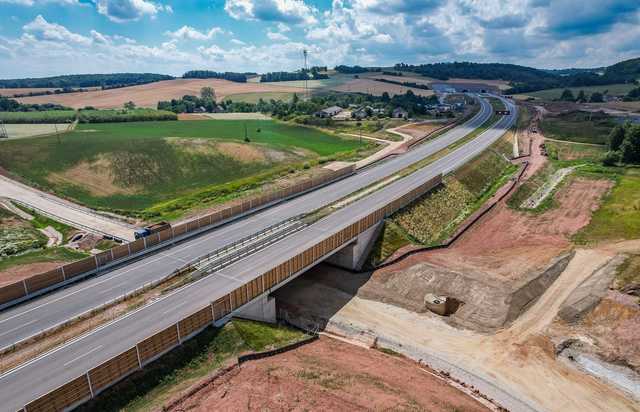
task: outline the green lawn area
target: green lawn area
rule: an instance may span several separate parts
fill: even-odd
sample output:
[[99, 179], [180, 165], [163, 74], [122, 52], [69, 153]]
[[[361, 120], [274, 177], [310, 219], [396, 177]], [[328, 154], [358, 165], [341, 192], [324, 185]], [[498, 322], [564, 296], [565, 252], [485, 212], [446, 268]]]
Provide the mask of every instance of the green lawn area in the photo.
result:
[[551, 117], [547, 115], [541, 123], [541, 127], [546, 137], [552, 139], [604, 145], [608, 143], [608, 136], [611, 130], [616, 124], [614, 120], [608, 115], [601, 113], [591, 113], [575, 111]]
[[238, 355], [243, 353], [280, 347], [306, 337], [302, 332], [281, 326], [243, 320], [235, 319], [221, 328], [209, 327], [192, 339], [150, 364], [142, 371], [136, 373], [102, 393], [94, 400], [79, 407], [77, 411], [122, 411], [131, 412], [138, 411], [161, 410], [163, 404], [203, 378], [210, 375]]
[[48, 248], [10, 257], [0, 260], [0, 271], [3, 271], [14, 266], [45, 262], [53, 262], [57, 261], [70, 262], [78, 260], [88, 256], [87, 254], [79, 252], [63, 247], [58, 247], [54, 248]]
[[[583, 89], [588, 99], [592, 93], [597, 92], [603, 93], [607, 90], [609, 95], [625, 95], [636, 86], [632, 84], [612, 84], [612, 85], [577, 87], [568, 88], [572, 91], [574, 96], [577, 96], [581, 89], [582, 91]], [[555, 89], [550, 89], [526, 93], [527, 96], [529, 96], [545, 100], [552, 100], [559, 99], [565, 88], [557, 88]]]
[[[638, 238], [640, 234], [640, 169], [628, 169], [618, 175], [610, 173], [612, 169], [601, 168], [607, 174], [603, 176], [616, 178], [617, 182], [615, 186], [605, 198], [599, 209], [595, 211], [589, 224], [574, 236], [574, 242], [581, 244], [596, 243], [602, 241], [632, 239]], [[589, 173], [586, 171], [580, 173]]]
[[[227, 194], [243, 189], [252, 188], [290, 169], [302, 168], [303, 164], [329, 157], [345, 158], [354, 156], [358, 150], [368, 149], [368, 145], [360, 145], [357, 139], [345, 139], [314, 129], [267, 120], [209, 120], [205, 121], [172, 121], [88, 124], [79, 124], [75, 131], [60, 136], [29, 138], [0, 142], [0, 166], [26, 179], [36, 185], [95, 208], [143, 216], [147, 208], [206, 190], [206, 199], [195, 199], [196, 203], [215, 201], [220, 186], [236, 184], [223, 190]], [[174, 213], [176, 207], [183, 213], [183, 205], [172, 204], [172, 210], [159, 211], [155, 208], [153, 213]], [[250, 143], [244, 142], [245, 126]]]
[[602, 145], [598, 146], [591, 145], [572, 142], [562, 142], [546, 141], [545, 144], [550, 158], [554, 160], [565, 161], [580, 161], [599, 162], [607, 151], [607, 146]]

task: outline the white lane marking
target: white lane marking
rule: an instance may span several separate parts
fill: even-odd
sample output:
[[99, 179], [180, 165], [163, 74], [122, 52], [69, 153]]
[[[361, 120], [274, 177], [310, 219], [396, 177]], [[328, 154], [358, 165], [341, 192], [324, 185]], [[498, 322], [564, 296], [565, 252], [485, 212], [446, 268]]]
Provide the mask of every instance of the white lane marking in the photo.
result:
[[37, 320], [35, 319], [31, 321], [19, 326], [4, 332], [0, 334], [0, 336], [3, 336], [8, 334], [17, 330], [25, 327], [36, 322]]
[[72, 363], [82, 358], [87, 356], [92, 353], [102, 348], [103, 346], [104, 345], [100, 345], [83, 354], [63, 364], [66, 367]]

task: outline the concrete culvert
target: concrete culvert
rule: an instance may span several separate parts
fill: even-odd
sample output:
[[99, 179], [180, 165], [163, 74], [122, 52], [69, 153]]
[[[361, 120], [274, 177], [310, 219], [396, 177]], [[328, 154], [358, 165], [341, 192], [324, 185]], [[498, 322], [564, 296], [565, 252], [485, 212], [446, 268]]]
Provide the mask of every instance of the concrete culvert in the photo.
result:
[[458, 309], [462, 303], [462, 302], [454, 298], [445, 296], [439, 296], [431, 293], [427, 293], [424, 298], [425, 308], [436, 314], [443, 316], [448, 316], [455, 313]]

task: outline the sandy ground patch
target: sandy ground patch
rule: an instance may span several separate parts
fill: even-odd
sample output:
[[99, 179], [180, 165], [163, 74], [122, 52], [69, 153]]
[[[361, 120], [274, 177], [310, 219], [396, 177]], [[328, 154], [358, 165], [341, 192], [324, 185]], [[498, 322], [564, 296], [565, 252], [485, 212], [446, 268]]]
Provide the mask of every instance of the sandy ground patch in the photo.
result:
[[260, 162], [265, 160], [265, 153], [258, 148], [250, 145], [231, 142], [223, 142], [217, 144], [217, 148], [222, 154], [244, 162]]
[[4, 124], [10, 139], [17, 138], [34, 137], [32, 136], [46, 135], [65, 132], [69, 129], [70, 125], [68, 124]]
[[218, 120], [270, 120], [271, 117], [262, 113], [208, 113], [203, 115], [205, 117]]
[[405, 94], [410, 89], [415, 95], [428, 96], [435, 94], [432, 90], [427, 90], [407, 87], [389, 83], [381, 82], [364, 78], [366, 79], [355, 79], [338, 86], [332, 87], [331, 90], [342, 92], [348, 92], [365, 93], [380, 96], [386, 91], [391, 95]]
[[239, 83], [217, 79], [175, 79], [122, 88], [85, 92], [27, 97], [18, 99], [23, 103], [57, 103], [68, 107], [79, 108], [90, 106], [98, 108], [113, 108], [122, 107], [127, 101], [133, 101], [137, 106], [156, 108], [158, 101], [163, 101], [181, 98], [185, 95], [199, 95], [202, 87], [213, 87], [218, 101], [231, 94], [254, 92], [300, 92], [304, 89], [287, 86], [280, 86], [276, 84], [265, 85], [260, 83]]
[[92, 162], [82, 161], [63, 172], [51, 173], [47, 178], [51, 183], [58, 184], [70, 184], [80, 186], [86, 189], [94, 196], [108, 196], [118, 194], [133, 194], [139, 191], [139, 187], [130, 185], [126, 187], [120, 186], [115, 184], [112, 172], [112, 165], [111, 160], [107, 155], [102, 155]]
[[29, 277], [37, 273], [42, 273], [63, 265], [67, 262], [61, 261], [53, 261], [49, 262], [44, 262], [27, 264], [15, 266], [0, 272], [0, 287], [6, 285], [16, 282]]
[[417, 123], [411, 124], [395, 129], [397, 131], [411, 135], [414, 138], [419, 138], [424, 136], [444, 126], [444, 123], [438, 122], [431, 122], [427, 123]]
[[243, 364], [240, 368], [224, 375], [187, 400], [176, 406], [173, 411], [198, 411], [223, 410], [246, 411], [252, 410], [271, 411], [303, 411], [307, 410], [330, 411], [411, 410], [446, 411], [484, 411], [489, 410], [473, 399], [425, 371], [413, 362], [321, 336], [318, 341], [276, 356]]

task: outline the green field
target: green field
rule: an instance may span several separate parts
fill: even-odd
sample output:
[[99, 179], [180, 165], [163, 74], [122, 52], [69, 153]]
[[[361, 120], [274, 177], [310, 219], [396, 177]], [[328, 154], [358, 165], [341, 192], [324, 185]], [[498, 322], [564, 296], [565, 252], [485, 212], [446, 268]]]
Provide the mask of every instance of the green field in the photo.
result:
[[[181, 196], [190, 196], [190, 203], [214, 202], [222, 194], [233, 194], [242, 189], [253, 188], [262, 182], [291, 169], [302, 168], [303, 164], [324, 158], [353, 156], [362, 146], [355, 140], [342, 139], [313, 129], [276, 122], [255, 120], [243, 121], [211, 120], [207, 121], [145, 122], [94, 124], [81, 124], [74, 131], [61, 136], [30, 138], [0, 142], [0, 166], [39, 186], [93, 207], [122, 213], [144, 215], [144, 210], [165, 202], [173, 202], [165, 208], [154, 208], [153, 215], [144, 217], [165, 217], [166, 213], [180, 214], [189, 206], [180, 202]], [[250, 143], [244, 142], [245, 124]]]
[[[595, 86], [577, 87], [569, 88], [576, 97], [582, 89], [585, 93], [588, 99], [592, 93], [597, 92], [603, 93], [607, 90], [609, 95], [626, 95], [629, 91], [637, 86], [630, 84], [613, 84], [611, 85]], [[526, 93], [526, 96], [529, 96], [545, 100], [556, 100], [560, 98], [564, 88], [558, 88], [556, 89], [550, 89]]]
[[[615, 186], [605, 198], [599, 209], [595, 211], [589, 224], [574, 236], [574, 240], [580, 244], [596, 243], [602, 241], [632, 239], [636, 239], [640, 233], [640, 169], [628, 169], [619, 174], [612, 174], [611, 169], [598, 167], [596, 171], [603, 172], [605, 177], [613, 178], [617, 181]], [[580, 172], [589, 173], [588, 169]]]
[[603, 145], [608, 143], [608, 135], [616, 123], [610, 116], [602, 113], [591, 113], [574, 111], [551, 117], [549, 116], [545, 117], [540, 126], [547, 138], [560, 140]]

